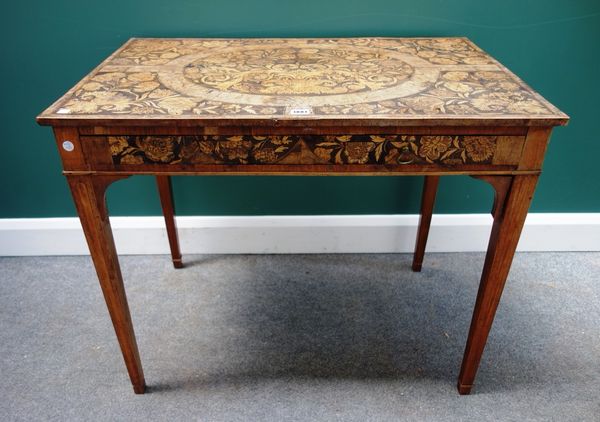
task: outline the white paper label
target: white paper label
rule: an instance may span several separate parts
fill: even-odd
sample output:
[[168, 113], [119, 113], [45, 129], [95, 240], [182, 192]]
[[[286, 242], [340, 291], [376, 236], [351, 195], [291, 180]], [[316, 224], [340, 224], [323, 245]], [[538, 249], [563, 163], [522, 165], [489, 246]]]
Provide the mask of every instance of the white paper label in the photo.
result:
[[312, 109], [309, 107], [293, 107], [288, 110], [289, 115], [299, 115], [299, 116], [312, 114]]

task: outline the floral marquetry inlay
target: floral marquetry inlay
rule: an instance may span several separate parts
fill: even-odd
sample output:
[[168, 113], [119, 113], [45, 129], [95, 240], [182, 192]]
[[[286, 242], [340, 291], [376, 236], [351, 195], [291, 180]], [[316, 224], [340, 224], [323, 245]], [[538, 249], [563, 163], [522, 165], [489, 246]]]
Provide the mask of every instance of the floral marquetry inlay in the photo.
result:
[[196, 83], [205, 85], [221, 91], [231, 91], [249, 94], [288, 95], [327, 94], [343, 94], [355, 92], [377, 90], [396, 85], [410, 76], [413, 71], [412, 67], [406, 63], [391, 56], [385, 57], [385, 52], [359, 49], [355, 50], [335, 48], [297, 48], [291, 47], [269, 48], [262, 47], [257, 49], [247, 49], [221, 52], [197, 60], [184, 68], [184, 75]]
[[345, 38], [341, 39], [133, 39], [100, 66], [40, 117], [45, 118], [105, 118], [116, 119], [165, 118], [208, 119], [291, 118], [290, 110], [297, 107], [310, 111], [300, 118], [446, 118], [565, 118], [563, 114], [534, 92], [515, 76], [465, 38]]
[[381, 136], [377, 135], [325, 135], [323, 136], [114, 136], [108, 137], [110, 152], [114, 164], [121, 165], [162, 164], [342, 164], [437, 164], [442, 165], [487, 164], [492, 163], [497, 150], [499, 136], [452, 136], [398, 135]]

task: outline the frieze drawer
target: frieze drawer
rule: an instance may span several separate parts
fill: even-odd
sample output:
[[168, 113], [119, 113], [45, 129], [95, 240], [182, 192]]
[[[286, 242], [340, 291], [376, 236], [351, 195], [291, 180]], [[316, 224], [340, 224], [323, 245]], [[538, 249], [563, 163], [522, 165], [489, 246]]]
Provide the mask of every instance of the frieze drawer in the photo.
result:
[[315, 165], [352, 166], [363, 165], [389, 168], [407, 166], [412, 168], [416, 166], [464, 169], [475, 169], [482, 166], [496, 165], [504, 169], [517, 168], [524, 141], [524, 136], [470, 135], [346, 135], [232, 136], [193, 135], [189, 136], [85, 136], [82, 140], [82, 145], [94, 162], [90, 163], [92, 167], [140, 170], [144, 167], [226, 165], [273, 166]]

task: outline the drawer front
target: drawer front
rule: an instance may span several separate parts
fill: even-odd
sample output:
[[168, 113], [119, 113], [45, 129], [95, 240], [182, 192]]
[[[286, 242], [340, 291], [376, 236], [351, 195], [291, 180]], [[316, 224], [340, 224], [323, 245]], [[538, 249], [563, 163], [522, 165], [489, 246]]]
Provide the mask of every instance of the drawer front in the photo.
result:
[[418, 168], [470, 169], [489, 168], [494, 165], [504, 169], [517, 168], [524, 141], [524, 136], [457, 135], [351, 135], [227, 136], [196, 135], [188, 136], [145, 136], [87, 136], [82, 138], [82, 144], [87, 151], [88, 161], [93, 167], [113, 167], [117, 169], [148, 167], [187, 167], [216, 165], [257, 166], [308, 166], [312, 165], [356, 168], [361, 165], [402, 171], [401, 167]]

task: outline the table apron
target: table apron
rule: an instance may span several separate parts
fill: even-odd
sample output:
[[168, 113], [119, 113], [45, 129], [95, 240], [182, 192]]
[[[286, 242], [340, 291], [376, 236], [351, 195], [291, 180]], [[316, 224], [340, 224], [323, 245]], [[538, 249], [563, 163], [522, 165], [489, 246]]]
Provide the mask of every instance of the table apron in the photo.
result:
[[80, 136], [79, 141], [83, 156], [84, 168], [70, 168], [64, 170], [108, 173], [147, 174], [327, 174], [469, 174], [473, 173], [500, 174], [516, 174], [525, 142], [525, 136], [510, 135], [409, 135], [232, 135], [140, 135]]

